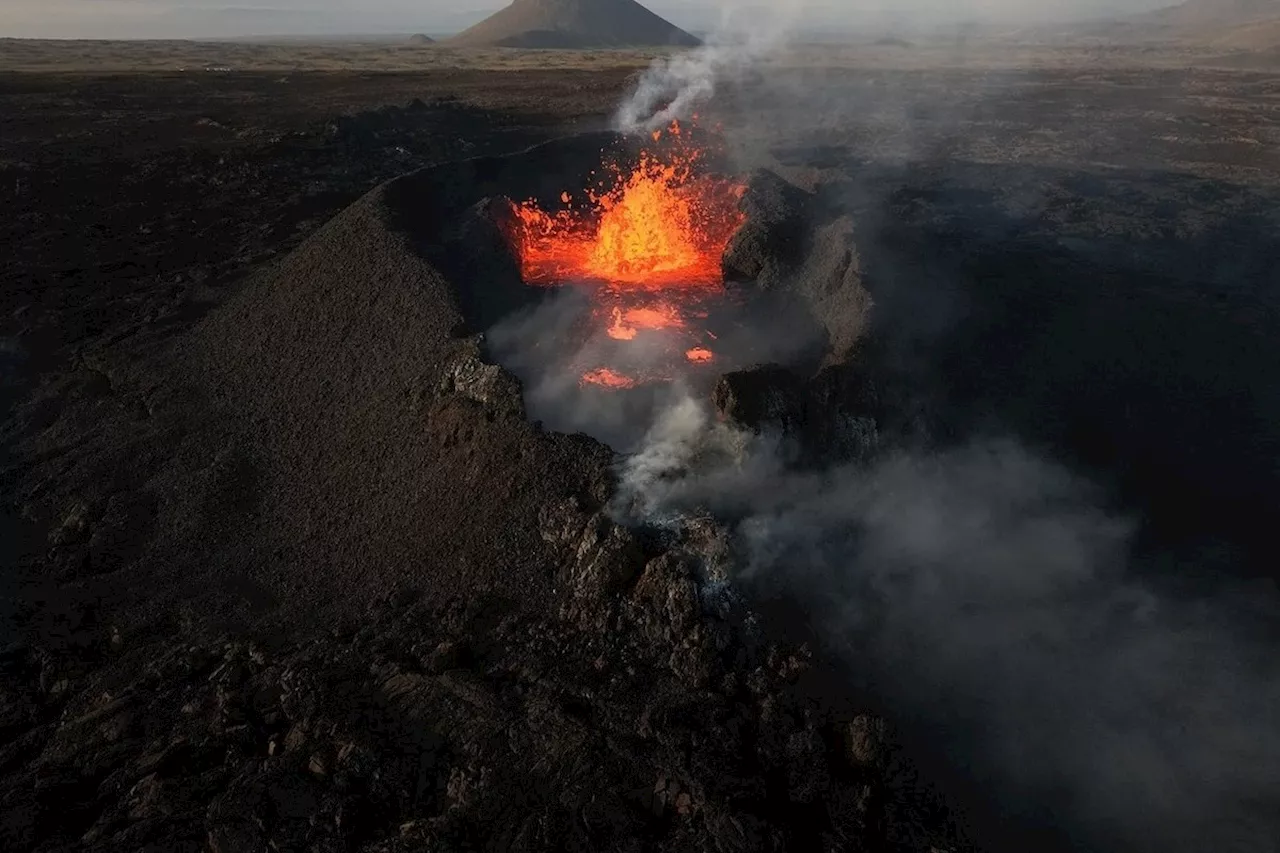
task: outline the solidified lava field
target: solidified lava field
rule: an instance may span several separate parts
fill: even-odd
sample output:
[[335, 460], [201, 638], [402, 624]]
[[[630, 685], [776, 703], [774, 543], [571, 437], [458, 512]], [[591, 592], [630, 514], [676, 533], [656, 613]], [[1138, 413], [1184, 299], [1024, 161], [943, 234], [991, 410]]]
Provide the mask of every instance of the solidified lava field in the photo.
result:
[[[717, 303], [661, 303], [537, 283], [510, 226], [522, 202], [551, 212], [584, 200], [612, 150], [634, 158], [637, 143], [604, 130], [633, 69], [506, 73], [441, 68], [426, 74], [9, 74], [0, 83], [0, 234], [9, 258], [0, 278], [4, 578], [0, 585], [0, 841], [13, 850], [877, 850], [1268, 849], [1277, 788], [1272, 663], [1280, 359], [1273, 344], [1280, 273], [1280, 170], [1276, 142], [1275, 80], [1260, 72], [1119, 65], [1044, 69], [866, 68], [829, 78], [800, 68], [780, 90], [730, 87], [703, 120], [721, 140], [713, 175], [735, 185], [736, 227], [722, 247]], [[599, 369], [630, 377], [623, 363], [580, 361], [657, 337], [663, 368], [631, 388], [601, 388]], [[627, 516], [618, 503], [655, 446], [681, 464], [643, 482], [677, 515]], [[686, 435], [662, 419], [676, 385], [702, 408], [694, 450], [662, 441]], [[614, 349], [584, 350], [582, 329]]]

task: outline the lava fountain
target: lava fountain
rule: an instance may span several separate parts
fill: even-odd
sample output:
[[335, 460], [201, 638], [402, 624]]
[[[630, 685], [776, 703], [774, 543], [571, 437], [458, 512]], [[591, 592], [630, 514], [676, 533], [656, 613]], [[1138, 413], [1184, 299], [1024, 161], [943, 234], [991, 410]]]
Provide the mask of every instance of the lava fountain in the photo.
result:
[[704, 324], [709, 312], [725, 298], [721, 262], [726, 245], [744, 220], [738, 206], [744, 186], [714, 174], [705, 166], [709, 148], [693, 140], [696, 134], [674, 122], [665, 132], [656, 132], [631, 166], [604, 166], [597, 184], [575, 197], [567, 190], [560, 195], [561, 208], [550, 211], [529, 200], [515, 205], [510, 229], [524, 281], [532, 286], [578, 286], [590, 291], [592, 325], [618, 345], [606, 354], [611, 363], [581, 365], [581, 383], [618, 390], [668, 378], [715, 362], [714, 335]]

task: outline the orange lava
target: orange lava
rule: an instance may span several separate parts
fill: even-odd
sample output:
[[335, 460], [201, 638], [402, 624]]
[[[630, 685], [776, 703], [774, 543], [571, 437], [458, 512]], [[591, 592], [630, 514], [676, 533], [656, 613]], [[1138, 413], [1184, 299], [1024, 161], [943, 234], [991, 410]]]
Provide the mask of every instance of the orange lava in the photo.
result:
[[637, 328], [625, 324], [621, 309], [614, 308], [612, 314], [613, 319], [607, 330], [608, 335], [616, 340], [633, 340], [637, 334]]
[[684, 326], [685, 322], [677, 308], [664, 302], [652, 306], [627, 309], [622, 315], [625, 322], [646, 329], [679, 328]]
[[637, 381], [608, 368], [598, 368], [584, 374], [581, 381], [585, 384], [592, 384], [614, 389], [624, 389], [636, 387]]
[[[711, 363], [714, 354], [700, 344], [715, 335], [701, 329], [707, 317], [707, 303], [724, 297], [721, 261], [727, 244], [745, 219], [739, 208], [743, 185], [708, 173], [702, 164], [706, 152], [693, 139], [698, 134], [675, 125], [652, 135], [653, 144], [641, 152], [628, 169], [609, 167], [597, 190], [587, 191], [585, 205], [568, 192], [560, 194], [561, 209], [548, 212], [532, 200], [515, 205], [510, 233], [526, 283], [547, 286], [592, 283], [593, 317], [608, 338], [625, 344], [608, 359], [614, 366], [593, 368], [582, 375], [581, 384], [618, 389], [671, 377], [690, 366]], [[625, 342], [635, 341], [644, 332], [645, 346], [626, 350]], [[660, 366], [645, 360], [658, 353]]]
[[634, 340], [640, 330], [682, 329], [687, 323], [676, 306], [665, 303], [657, 303], [653, 305], [629, 308], [625, 310], [617, 307], [613, 308], [611, 313], [612, 321], [607, 330], [608, 335], [617, 340]]
[[587, 210], [566, 209], [550, 214], [531, 201], [516, 205], [516, 237], [524, 279], [529, 283], [556, 284], [576, 280], [600, 280], [616, 285], [653, 289], [721, 284], [721, 258], [728, 241], [743, 221], [737, 204], [743, 190], [739, 184], [701, 172], [697, 166], [704, 152], [682, 140], [678, 124], [668, 130], [668, 145], [641, 152], [635, 168], [625, 175], [614, 169], [612, 187], [602, 193], [590, 192]]

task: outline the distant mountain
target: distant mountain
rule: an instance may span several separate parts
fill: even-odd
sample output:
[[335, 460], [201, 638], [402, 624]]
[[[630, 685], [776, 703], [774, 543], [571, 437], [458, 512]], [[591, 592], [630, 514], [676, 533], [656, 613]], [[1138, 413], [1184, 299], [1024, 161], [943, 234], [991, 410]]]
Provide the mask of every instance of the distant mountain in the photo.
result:
[[698, 44], [698, 40], [633, 0], [514, 0], [510, 5], [450, 40], [450, 45], [549, 48], [583, 48], [662, 45], [691, 46]]

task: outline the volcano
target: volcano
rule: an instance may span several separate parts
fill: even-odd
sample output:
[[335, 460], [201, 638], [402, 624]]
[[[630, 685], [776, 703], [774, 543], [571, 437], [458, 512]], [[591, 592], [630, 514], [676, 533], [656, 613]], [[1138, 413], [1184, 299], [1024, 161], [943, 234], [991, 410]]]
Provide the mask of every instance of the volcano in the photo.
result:
[[697, 46], [700, 41], [633, 0], [514, 0], [510, 5], [450, 40], [451, 45], [471, 47], [500, 47], [570, 49], [639, 46]]

